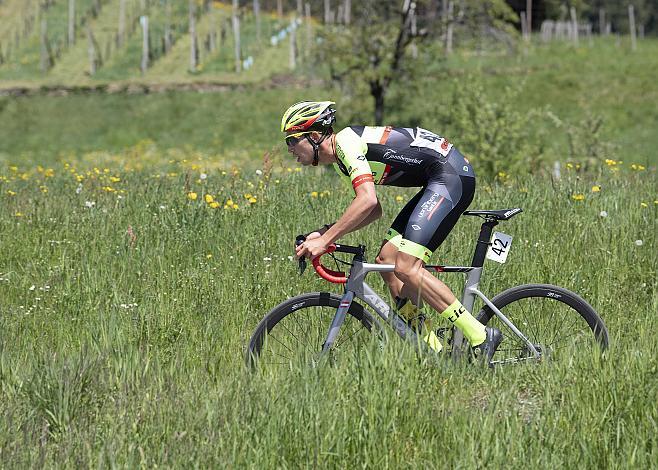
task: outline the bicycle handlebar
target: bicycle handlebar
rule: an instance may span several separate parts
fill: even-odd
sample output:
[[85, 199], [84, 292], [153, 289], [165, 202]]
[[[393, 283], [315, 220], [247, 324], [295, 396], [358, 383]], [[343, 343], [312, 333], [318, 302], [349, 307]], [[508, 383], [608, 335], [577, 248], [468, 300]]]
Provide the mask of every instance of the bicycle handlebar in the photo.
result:
[[347, 278], [344, 272], [334, 271], [322, 265], [320, 259], [324, 254], [335, 252], [337, 248], [335, 244], [331, 244], [326, 252], [318, 256], [312, 260], [313, 267], [320, 277], [330, 282], [339, 284], [343, 284], [347, 282]]
[[[361, 254], [365, 248], [359, 247], [355, 247], [344, 245], [331, 244], [326, 252], [312, 260], [313, 267], [320, 277], [332, 283], [343, 284], [347, 282], [347, 277], [344, 272], [336, 271], [330, 269], [321, 264], [320, 258], [325, 254], [337, 251], [354, 254]], [[299, 259], [299, 267], [300, 275], [303, 273], [306, 267], [306, 261], [303, 257]], [[296, 245], [299, 246], [306, 240], [306, 235], [298, 235], [296, 238]]]

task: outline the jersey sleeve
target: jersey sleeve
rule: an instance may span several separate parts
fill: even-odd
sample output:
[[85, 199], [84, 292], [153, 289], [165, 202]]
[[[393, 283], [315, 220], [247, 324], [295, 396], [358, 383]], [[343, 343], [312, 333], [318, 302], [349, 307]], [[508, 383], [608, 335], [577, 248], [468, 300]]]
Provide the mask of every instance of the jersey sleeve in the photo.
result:
[[366, 157], [368, 149], [367, 145], [351, 128], [347, 127], [341, 131], [336, 135], [336, 155], [340, 169], [349, 177], [352, 184], [353, 189], [366, 182], [374, 182], [371, 169]]

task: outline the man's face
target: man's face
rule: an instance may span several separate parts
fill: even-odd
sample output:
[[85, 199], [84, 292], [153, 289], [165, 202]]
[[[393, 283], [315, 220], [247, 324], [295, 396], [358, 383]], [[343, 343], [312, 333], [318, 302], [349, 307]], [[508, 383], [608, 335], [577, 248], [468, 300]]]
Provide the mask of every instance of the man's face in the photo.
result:
[[289, 153], [296, 157], [298, 163], [307, 166], [312, 164], [314, 153], [313, 148], [307, 138], [308, 133], [303, 135], [294, 137], [288, 137], [286, 141]]

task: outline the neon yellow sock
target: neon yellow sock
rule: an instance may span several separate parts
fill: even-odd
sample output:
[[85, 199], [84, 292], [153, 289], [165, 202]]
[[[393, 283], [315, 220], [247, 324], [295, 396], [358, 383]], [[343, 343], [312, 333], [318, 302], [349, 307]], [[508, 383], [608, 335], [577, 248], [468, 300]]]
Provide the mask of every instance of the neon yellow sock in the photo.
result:
[[410, 323], [412, 327], [418, 331], [420, 329], [419, 335], [421, 340], [428, 344], [431, 349], [437, 353], [441, 351], [443, 347], [439, 339], [433, 330], [432, 323], [429, 319], [426, 319], [422, 325], [420, 322], [421, 317], [417, 306], [413, 305], [413, 303], [407, 299], [406, 303], [402, 307], [398, 309], [398, 313]]
[[442, 345], [438, 337], [432, 329], [428, 326], [426, 327], [421, 335], [421, 340], [428, 344], [429, 347], [434, 351], [438, 353], [443, 349]]
[[461, 330], [472, 346], [476, 346], [482, 344], [486, 338], [485, 326], [475, 319], [464, 307], [459, 300], [455, 300], [440, 316], [448, 320]]

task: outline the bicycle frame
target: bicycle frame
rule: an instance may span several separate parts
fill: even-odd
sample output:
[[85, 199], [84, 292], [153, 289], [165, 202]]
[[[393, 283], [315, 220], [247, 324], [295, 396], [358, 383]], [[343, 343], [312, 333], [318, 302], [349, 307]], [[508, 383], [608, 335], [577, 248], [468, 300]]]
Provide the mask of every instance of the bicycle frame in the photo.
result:
[[[338, 336], [339, 330], [345, 318], [352, 301], [356, 297], [362, 300], [383, 320], [393, 327], [394, 331], [404, 340], [410, 341], [416, 347], [424, 347], [422, 342], [418, 340], [416, 333], [365, 281], [365, 276], [371, 272], [393, 272], [394, 265], [367, 263], [355, 260], [351, 269], [345, 288], [345, 292], [334, 317], [322, 350], [323, 356], [330, 350]], [[468, 311], [472, 313], [476, 297], [481, 299], [505, 325], [524, 342], [538, 360], [541, 354], [530, 341], [478, 288], [484, 267], [468, 267], [427, 265], [425, 270], [439, 272], [458, 272], [467, 274], [466, 284], [462, 296], [461, 302]], [[461, 357], [463, 346], [463, 337], [460, 331], [456, 329], [453, 335], [452, 357], [457, 358]]]

